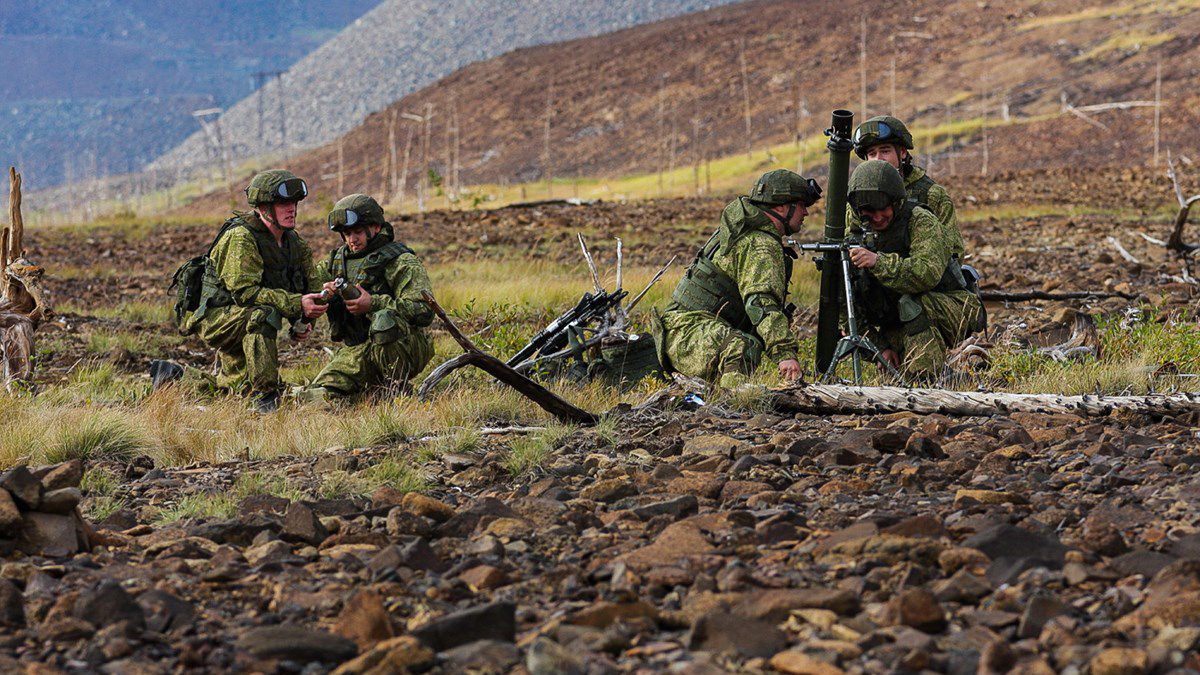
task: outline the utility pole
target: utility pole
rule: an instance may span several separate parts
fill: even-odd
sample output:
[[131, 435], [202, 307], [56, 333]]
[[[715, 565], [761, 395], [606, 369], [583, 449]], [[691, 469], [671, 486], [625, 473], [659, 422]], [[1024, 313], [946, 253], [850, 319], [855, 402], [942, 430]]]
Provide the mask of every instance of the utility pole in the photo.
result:
[[739, 57], [742, 89], [743, 97], [743, 110], [746, 138], [747, 158], [752, 160], [752, 123], [749, 92], [748, 85], [748, 72], [746, 58], [746, 43], [744, 37], [740, 43]]
[[266, 151], [264, 112], [264, 90], [268, 81], [272, 78], [278, 78], [282, 76], [283, 71], [273, 70], [254, 71], [253, 75], [257, 108], [257, 129], [258, 133], [257, 138], [258, 147], [257, 151], [261, 153]]
[[547, 197], [551, 197], [553, 192], [552, 180], [553, 176], [551, 164], [550, 139], [553, 110], [553, 83], [547, 85], [547, 93], [543, 133], [543, 147], [542, 158], [543, 172], [546, 181]]
[[867, 111], [867, 73], [866, 64], [867, 60], [866, 43], [866, 19], [864, 15], [860, 21], [860, 113], [865, 120], [868, 116]]
[[193, 111], [192, 115], [200, 125], [207, 143], [212, 151], [214, 161], [217, 165], [218, 179], [222, 176], [229, 193], [230, 204], [235, 203], [236, 199], [233, 189], [229, 155], [224, 140], [220, 124], [221, 108], [210, 108]]
[[1155, 167], [1159, 166], [1160, 138], [1161, 91], [1161, 59], [1157, 62], [1156, 69], [1154, 115], [1153, 163]]

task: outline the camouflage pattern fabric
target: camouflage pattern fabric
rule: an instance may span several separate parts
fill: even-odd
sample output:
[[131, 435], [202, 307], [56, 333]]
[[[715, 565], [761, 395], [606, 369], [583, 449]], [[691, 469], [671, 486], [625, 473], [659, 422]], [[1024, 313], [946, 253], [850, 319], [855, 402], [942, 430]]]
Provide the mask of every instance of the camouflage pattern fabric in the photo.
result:
[[209, 310], [199, 326], [199, 337], [218, 352], [219, 373], [216, 379], [217, 387], [236, 392], [257, 391], [271, 391], [280, 388], [277, 339], [281, 323], [280, 315], [274, 308], [262, 306], [246, 307], [233, 305]]
[[[927, 198], [921, 200], [919, 195], [914, 193], [914, 186], [928, 175], [922, 167], [912, 166], [909, 175], [904, 177], [905, 184], [909, 198], [918, 198], [926, 208], [935, 214], [942, 223], [952, 228], [961, 245], [961, 234], [958, 226], [954, 205], [948, 193], [943, 186], [934, 183], [929, 187]], [[848, 229], [862, 229], [861, 221], [851, 207], [847, 204], [846, 223]]]
[[[424, 291], [431, 291], [431, 284], [424, 268], [417, 256], [411, 253], [403, 253], [390, 262], [383, 270], [378, 279], [369, 279], [365, 269], [366, 257], [349, 257], [346, 261], [346, 278], [349, 283], [382, 292], [372, 292], [371, 310], [367, 315], [370, 320], [370, 339], [362, 344], [340, 347], [329, 364], [314, 379], [313, 386], [325, 388], [335, 395], [347, 396], [361, 393], [370, 388], [396, 382], [403, 383], [420, 373], [433, 357], [433, 345], [427, 329], [432, 323], [434, 313], [421, 298]], [[317, 275], [320, 283], [331, 281], [342, 272], [341, 268], [331, 270], [328, 258], [317, 265]], [[373, 250], [378, 242], [386, 244], [390, 239], [376, 238], [366, 252]]]
[[[245, 215], [243, 219], [244, 227], [232, 227], [221, 236], [211, 254], [220, 282], [232, 296], [234, 304], [223, 307], [210, 307], [198, 321], [198, 335], [210, 346], [218, 350], [220, 367], [217, 385], [236, 391], [267, 391], [279, 387], [277, 341], [284, 318], [297, 321], [302, 317], [301, 296], [306, 289], [318, 287], [310, 249], [301, 237], [293, 231], [285, 233], [278, 258], [286, 264], [277, 264], [269, 269], [260, 253], [256, 237], [268, 231], [257, 215]], [[304, 278], [278, 282], [284, 275], [283, 267], [299, 270], [297, 276]], [[278, 280], [265, 284], [264, 279]]]
[[[908, 227], [909, 251], [907, 257], [894, 253], [880, 253], [875, 267], [865, 271], [888, 290], [897, 294], [910, 296], [920, 307], [929, 325], [923, 330], [908, 335], [902, 326], [871, 326], [867, 332], [881, 349], [891, 348], [901, 355], [905, 372], [917, 378], [936, 377], [944, 366], [946, 347], [955, 345], [967, 336], [977, 320], [982, 306], [977, 296], [965, 290], [935, 292], [953, 256], [962, 257], [964, 251], [961, 236], [956, 228], [949, 227], [931, 212], [918, 206], [912, 208]], [[888, 234], [887, 230], [877, 234], [882, 245]]]
[[797, 358], [798, 342], [791, 332], [789, 319], [784, 311], [790, 276], [790, 260], [786, 257], [774, 222], [746, 198], [742, 197], [730, 203], [722, 213], [722, 223], [715, 238], [720, 242], [712, 256], [712, 262], [735, 283], [753, 325], [753, 333], [735, 327], [712, 313], [669, 308], [661, 317], [661, 339], [670, 368], [686, 375], [701, 378], [727, 386], [725, 375], [734, 383], [755, 371], [764, 354], [772, 363]]

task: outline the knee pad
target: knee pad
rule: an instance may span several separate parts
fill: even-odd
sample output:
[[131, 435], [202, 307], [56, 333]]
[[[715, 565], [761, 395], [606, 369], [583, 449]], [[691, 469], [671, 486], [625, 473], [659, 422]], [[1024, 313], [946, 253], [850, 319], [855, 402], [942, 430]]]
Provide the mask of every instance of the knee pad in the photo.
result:
[[247, 326], [247, 333], [262, 335], [270, 339], [275, 339], [282, 327], [282, 316], [278, 309], [271, 307], [255, 307], [250, 314]]
[[931, 325], [923, 307], [918, 300], [911, 295], [905, 294], [900, 297], [898, 304], [898, 310], [899, 318], [903, 325], [903, 331], [906, 336], [913, 336], [929, 330]]

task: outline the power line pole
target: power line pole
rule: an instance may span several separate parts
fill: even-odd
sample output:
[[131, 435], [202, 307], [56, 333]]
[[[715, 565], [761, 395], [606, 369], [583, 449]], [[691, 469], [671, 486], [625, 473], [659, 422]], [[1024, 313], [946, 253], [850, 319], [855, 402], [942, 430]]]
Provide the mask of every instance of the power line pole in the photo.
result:
[[[255, 93], [257, 108], [258, 152], [266, 152], [266, 143], [264, 135], [265, 131], [265, 111], [264, 90], [269, 81], [273, 78], [277, 79], [282, 76], [283, 71], [275, 70], [264, 70], [253, 73], [255, 88]], [[282, 114], [282, 101], [280, 104], [281, 116]]]

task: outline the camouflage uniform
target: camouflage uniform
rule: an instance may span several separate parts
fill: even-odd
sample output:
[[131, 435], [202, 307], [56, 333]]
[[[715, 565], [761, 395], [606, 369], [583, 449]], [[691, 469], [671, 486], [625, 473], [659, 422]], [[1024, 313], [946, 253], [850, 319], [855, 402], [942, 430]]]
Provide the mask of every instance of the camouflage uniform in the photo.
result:
[[201, 338], [218, 352], [220, 371], [217, 382], [220, 387], [236, 390], [270, 391], [279, 388], [278, 361], [278, 336], [284, 318], [296, 322], [302, 318], [300, 296], [319, 287], [312, 261], [311, 249], [295, 231], [286, 231], [281, 244], [276, 245], [273, 236], [256, 214], [239, 214], [220, 238], [210, 255], [225, 292], [208, 302], [205, 309], [194, 314], [190, 320]]
[[891, 165], [881, 161], [870, 161], [857, 168], [851, 179], [851, 203], [857, 190], [879, 191], [880, 176], [888, 173], [893, 181], [893, 218], [886, 230], [874, 232], [874, 249], [879, 255], [875, 267], [859, 271], [855, 279], [857, 305], [868, 336], [881, 349], [892, 349], [901, 356], [903, 370], [912, 377], [927, 378], [940, 374], [945, 361], [947, 348], [956, 344], [980, 327], [983, 306], [963, 275], [960, 262], [965, 251], [959, 231], [913, 200], [905, 199], [900, 175]]
[[[287, 230], [279, 243], [256, 213], [237, 213], [227, 221], [209, 253], [211, 276], [206, 274], [199, 308], [183, 318], [181, 328], [186, 332], [196, 331], [207, 344], [217, 350], [220, 372], [217, 378], [218, 386], [236, 391], [273, 392], [280, 388], [278, 361], [278, 336], [284, 318], [296, 322], [302, 319], [301, 296], [319, 287], [309, 245], [293, 230]], [[257, 185], [303, 184], [288, 171], [268, 171], [255, 177], [248, 189], [252, 204], [271, 203], [251, 194]]]
[[433, 357], [433, 346], [428, 329], [433, 319], [433, 312], [422, 299], [422, 292], [432, 291], [428, 275], [414, 252], [405, 245], [395, 241], [391, 225], [383, 221], [383, 212], [375, 201], [364, 195], [352, 195], [339, 201], [334, 210], [357, 209], [358, 213], [377, 212], [381, 229], [362, 252], [354, 253], [345, 245], [333, 251], [328, 259], [318, 264], [317, 273], [321, 283], [343, 277], [350, 286], [361, 285], [371, 296], [371, 309], [367, 314], [358, 316], [349, 314], [340, 296], [330, 301], [328, 315], [334, 340], [343, 343], [330, 362], [315, 378], [313, 384], [336, 396], [354, 395], [371, 387], [396, 382], [404, 383], [419, 373]]
[[[759, 186], [776, 171], [762, 178], [751, 197], [741, 197], [728, 204], [722, 214], [720, 227], [698, 254], [673, 294], [671, 302], [655, 324], [661, 363], [670, 370], [715, 382], [725, 387], [737, 386], [756, 370], [764, 354], [774, 363], [797, 358], [798, 342], [790, 330], [790, 313], [785, 308], [792, 268], [792, 257], [786, 254], [775, 222], [765, 211], [771, 200], [751, 199], [760, 195]], [[812, 203], [819, 197], [820, 189], [810, 182], [798, 193], [806, 196], [790, 200]], [[804, 181], [797, 174], [786, 172], [788, 181]]]

